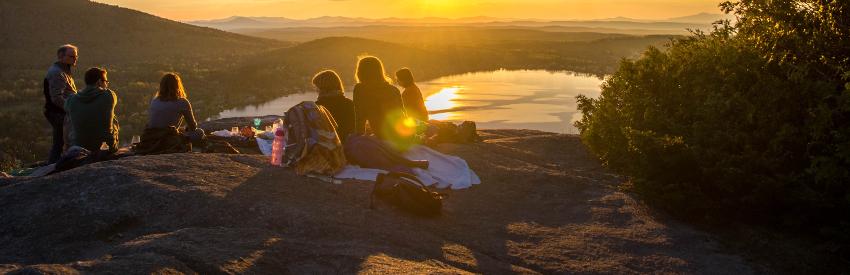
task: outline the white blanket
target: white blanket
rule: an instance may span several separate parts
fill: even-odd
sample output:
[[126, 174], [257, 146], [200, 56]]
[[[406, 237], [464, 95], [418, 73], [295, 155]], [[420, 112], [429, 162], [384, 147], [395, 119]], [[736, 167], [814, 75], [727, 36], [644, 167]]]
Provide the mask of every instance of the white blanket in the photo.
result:
[[[440, 188], [450, 188], [454, 190], [465, 189], [481, 183], [480, 179], [474, 171], [472, 171], [464, 160], [456, 156], [446, 155], [425, 146], [415, 146], [406, 153], [405, 157], [414, 160], [428, 160], [429, 164], [429, 169], [413, 169], [414, 173], [425, 185]], [[346, 167], [334, 177], [338, 179], [354, 179], [371, 181], [375, 181], [378, 174], [387, 172], [385, 170], [361, 168], [357, 166], [350, 165]]]

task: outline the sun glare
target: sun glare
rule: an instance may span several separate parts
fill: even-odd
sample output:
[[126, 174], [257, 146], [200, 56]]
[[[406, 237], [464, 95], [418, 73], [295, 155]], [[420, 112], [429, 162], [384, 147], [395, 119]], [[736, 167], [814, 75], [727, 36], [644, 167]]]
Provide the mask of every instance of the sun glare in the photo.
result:
[[458, 93], [463, 88], [456, 86], [454, 87], [449, 87], [441, 89], [438, 93], [428, 96], [425, 102], [426, 107], [428, 110], [435, 111], [450, 109], [455, 107], [459, 104], [455, 100], [462, 98]]
[[437, 13], [445, 15], [453, 13], [458, 11], [460, 5], [459, 1], [453, 0], [420, 0], [419, 5], [421, 10], [428, 13]]

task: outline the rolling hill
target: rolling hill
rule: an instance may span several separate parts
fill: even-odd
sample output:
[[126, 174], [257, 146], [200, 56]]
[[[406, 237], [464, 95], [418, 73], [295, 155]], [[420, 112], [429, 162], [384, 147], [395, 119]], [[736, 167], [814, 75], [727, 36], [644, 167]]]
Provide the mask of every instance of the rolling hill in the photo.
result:
[[2, 0], [0, 4], [0, 57], [3, 61], [4, 68], [43, 69], [55, 59], [55, 48], [66, 43], [73, 43], [81, 48], [81, 62], [88, 64], [116, 64], [150, 62], [173, 62], [175, 58], [182, 61], [215, 60], [223, 57], [250, 54], [284, 45], [280, 42], [235, 34], [209, 28], [200, 27], [173, 21], [130, 9], [83, 0]]

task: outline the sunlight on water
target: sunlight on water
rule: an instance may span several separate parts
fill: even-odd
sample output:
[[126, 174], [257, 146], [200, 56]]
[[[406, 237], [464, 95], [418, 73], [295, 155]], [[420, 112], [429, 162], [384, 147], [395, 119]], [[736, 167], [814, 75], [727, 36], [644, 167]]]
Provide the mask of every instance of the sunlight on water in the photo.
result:
[[[496, 71], [472, 73], [450, 76], [424, 82], [418, 84], [425, 98], [425, 105], [431, 113], [430, 119], [460, 122], [466, 120], [475, 121], [480, 129], [508, 128], [515, 129], [530, 129], [561, 133], [578, 133], [572, 123], [582, 118], [581, 113], [577, 112], [576, 95], [584, 95], [594, 98], [599, 96], [602, 80], [596, 77], [568, 72], [553, 72], [538, 70], [500, 70]], [[314, 92], [285, 96], [263, 104], [227, 110], [219, 114], [220, 118], [282, 114], [290, 107], [304, 101], [315, 100], [317, 96]], [[347, 92], [346, 96], [350, 98], [352, 93]]]
[[428, 96], [425, 100], [425, 104], [427, 109], [431, 111], [445, 110], [453, 108], [457, 103], [455, 100], [459, 99], [458, 91], [462, 89], [461, 87], [448, 87], [441, 89], [438, 93]]
[[571, 125], [582, 117], [577, 110], [576, 95], [584, 95], [594, 98], [598, 97], [602, 80], [596, 77], [566, 72], [551, 72], [539, 70], [501, 70], [497, 71], [473, 73], [445, 77], [418, 84], [426, 99], [426, 105], [431, 113], [431, 118], [439, 120], [461, 121], [468, 120], [475, 121], [481, 129], [496, 128], [516, 128], [531, 129], [562, 133], [577, 133], [577, 129]]

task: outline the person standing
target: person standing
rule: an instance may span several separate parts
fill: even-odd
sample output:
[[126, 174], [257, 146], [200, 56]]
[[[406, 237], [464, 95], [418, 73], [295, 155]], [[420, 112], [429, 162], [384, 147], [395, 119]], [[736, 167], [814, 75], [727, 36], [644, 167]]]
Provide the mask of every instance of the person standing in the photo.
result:
[[118, 151], [118, 143], [119, 125], [114, 111], [117, 104], [117, 98], [116, 93], [108, 88], [109, 83], [106, 70], [99, 68], [91, 68], [85, 74], [86, 88], [68, 98], [65, 103], [65, 108], [73, 133], [70, 144], [84, 148], [92, 152], [98, 152], [102, 143], [108, 145], [110, 154]]
[[415, 81], [411, 71], [407, 68], [402, 68], [396, 72], [396, 75], [399, 85], [404, 88], [402, 94], [402, 98], [406, 114], [410, 117], [414, 118], [420, 121], [427, 122], [429, 119], [429, 115], [421, 92]]
[[64, 108], [66, 100], [77, 91], [71, 71], [72, 67], [76, 66], [78, 55], [78, 48], [72, 44], [67, 44], [60, 47], [57, 51], [57, 56], [58, 60], [49, 68], [43, 82], [43, 93], [45, 98], [44, 113], [45, 116], [52, 127], [52, 139], [53, 143], [48, 158], [48, 165], [58, 161], [62, 153], [68, 146], [71, 134], [71, 128]]

